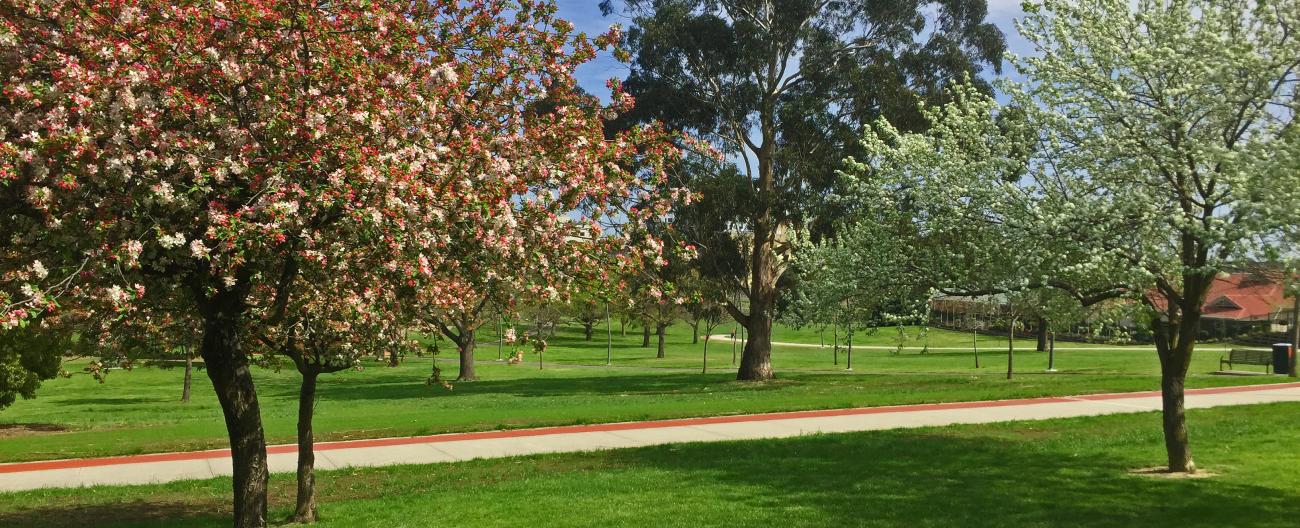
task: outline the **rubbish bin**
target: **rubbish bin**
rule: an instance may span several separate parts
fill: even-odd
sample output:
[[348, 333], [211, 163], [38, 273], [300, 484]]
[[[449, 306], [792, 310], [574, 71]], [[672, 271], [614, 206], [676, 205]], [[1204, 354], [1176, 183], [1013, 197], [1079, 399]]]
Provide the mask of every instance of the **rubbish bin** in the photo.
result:
[[1273, 372], [1279, 374], [1286, 374], [1290, 372], [1290, 368], [1294, 355], [1294, 350], [1291, 343], [1276, 343], [1272, 345], [1273, 355]]

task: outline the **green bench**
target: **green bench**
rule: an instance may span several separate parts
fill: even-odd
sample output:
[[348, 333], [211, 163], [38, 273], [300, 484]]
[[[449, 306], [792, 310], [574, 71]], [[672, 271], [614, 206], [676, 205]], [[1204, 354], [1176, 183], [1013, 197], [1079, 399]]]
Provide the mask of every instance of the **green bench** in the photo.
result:
[[1225, 362], [1230, 370], [1234, 364], [1260, 365], [1266, 366], [1266, 373], [1271, 373], [1271, 369], [1273, 364], [1273, 352], [1269, 350], [1231, 349], [1227, 358], [1221, 357], [1220, 364], [1221, 371]]

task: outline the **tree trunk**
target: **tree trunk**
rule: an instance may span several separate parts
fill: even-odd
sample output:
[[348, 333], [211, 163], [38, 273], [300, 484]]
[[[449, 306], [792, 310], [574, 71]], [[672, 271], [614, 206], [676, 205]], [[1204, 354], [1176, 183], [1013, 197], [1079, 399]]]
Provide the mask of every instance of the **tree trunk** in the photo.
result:
[[650, 325], [648, 321], [643, 321], [643, 336], [642, 347], [647, 349], [650, 345]]
[[479, 379], [476, 374], [474, 353], [476, 346], [476, 329], [460, 328], [460, 337], [457, 343], [459, 350], [459, 373], [456, 381], [463, 382], [476, 381]]
[[1008, 328], [1008, 339], [1007, 362], [1008, 363], [1006, 377], [1007, 381], [1013, 379], [1014, 339], [1014, 330], [1016, 321], [1013, 319]]
[[188, 348], [184, 348], [185, 358], [185, 367], [183, 379], [183, 391], [181, 399], [181, 403], [187, 403], [191, 400], [192, 377], [192, 370], [193, 358]]
[[772, 379], [773, 374], [771, 360], [771, 336], [776, 292], [775, 287], [776, 272], [772, 245], [770, 240], [763, 240], [769, 235], [762, 229], [755, 229], [756, 244], [753, 260], [754, 267], [750, 301], [750, 309], [745, 326], [748, 333], [741, 356], [737, 379], [744, 381], [760, 381]]
[[205, 364], [205, 369], [221, 406], [228, 433], [233, 469], [233, 526], [237, 528], [259, 528], [266, 527], [268, 470], [265, 440], [254, 383], [247, 360], [241, 352], [238, 331], [241, 323], [242, 305], [240, 301], [226, 299], [209, 301], [220, 306], [205, 307], [204, 332], [200, 352]]
[[621, 337], [626, 337], [626, 326], [627, 320], [626, 316], [620, 315], [620, 333]]
[[1046, 319], [1043, 317], [1039, 317], [1037, 321], [1037, 337], [1036, 352], [1044, 352], [1047, 350], [1048, 340], [1048, 327]]
[[692, 344], [698, 344], [699, 340], [699, 327], [700, 321], [697, 319], [692, 322]]
[[663, 323], [656, 323], [657, 349], [657, 358], [665, 358], [665, 330], [668, 325]]
[[314, 480], [314, 439], [312, 422], [314, 411], [314, 402], [319, 371], [309, 364], [299, 368], [302, 378], [299, 401], [297, 431], [298, 452], [296, 509], [291, 522], [310, 523], [317, 521]]
[[1051, 335], [1049, 342], [1049, 350], [1048, 354], [1049, 354], [1048, 372], [1054, 372], [1057, 370], [1054, 368], [1055, 336], [1054, 331]]
[[1164, 316], [1153, 318], [1152, 328], [1161, 366], [1162, 420], [1167, 455], [1168, 471], [1181, 473], [1195, 473], [1196, 469], [1191, 453], [1186, 423], [1184, 400], [1185, 381], [1198, 333], [1201, 314], [1200, 309], [1214, 276], [1203, 276], [1193, 272], [1185, 272], [1183, 276], [1184, 292], [1179, 304], [1169, 300]]
[[1163, 425], [1169, 472], [1195, 473], [1195, 466], [1191, 455], [1185, 415], [1184, 398], [1185, 376], [1179, 376], [1174, 373], [1163, 373], [1161, 382], [1162, 400], [1163, 407], [1162, 411]]
[[584, 335], [585, 341], [590, 341], [593, 339], [594, 329], [594, 321], [583, 321]]
[[735, 366], [737, 362], [737, 341], [736, 337], [737, 331], [733, 326], [733, 331], [731, 337], [732, 350], [733, 354], [732, 361], [732, 365]]
[[846, 343], [847, 347], [846, 362], [846, 371], [852, 371], [852, 360], [853, 342], [852, 344], [853, 331], [851, 327], [848, 327], [846, 333]]
[[706, 334], [704, 338], [703, 354], [702, 371], [702, 375], [707, 373], [708, 346], [710, 341], [710, 335]]
[[1293, 293], [1293, 311], [1290, 330], [1292, 335], [1291, 343], [1292, 353], [1289, 374], [1290, 377], [1297, 377], [1297, 363], [1300, 363], [1300, 291]]
[[978, 352], [978, 332], [973, 330], [973, 337], [972, 339], [974, 355], [975, 363], [975, 368], [980, 368], [980, 364]]

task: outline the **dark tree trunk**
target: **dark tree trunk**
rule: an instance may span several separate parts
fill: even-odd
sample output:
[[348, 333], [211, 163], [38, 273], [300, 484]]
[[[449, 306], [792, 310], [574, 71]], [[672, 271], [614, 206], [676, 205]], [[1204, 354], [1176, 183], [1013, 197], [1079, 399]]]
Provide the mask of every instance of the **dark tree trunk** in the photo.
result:
[[978, 349], [978, 332], [973, 330], [973, 337], [972, 339], [974, 355], [975, 363], [975, 368], [980, 368], [979, 354]]
[[650, 345], [650, 325], [648, 321], [643, 321], [642, 328], [643, 326], [643, 336], [642, 347], [647, 349]]
[[[1185, 381], [1198, 335], [1201, 316], [1201, 307], [1214, 276], [1189, 271], [1183, 274], [1183, 294], [1177, 303], [1172, 299], [1167, 300], [1164, 315], [1153, 318], [1152, 329], [1161, 365], [1162, 417], [1169, 472], [1195, 473], [1196, 469], [1191, 453], [1186, 423], [1184, 400]], [[1204, 262], [1204, 255], [1197, 255], [1200, 259], [1188, 259], [1185, 254], [1185, 261]]]
[[731, 338], [732, 349], [733, 355], [732, 360], [732, 364], [734, 367], [737, 363], [737, 347], [736, 330], [734, 327]]
[[668, 325], [663, 323], [656, 323], [657, 349], [657, 358], [665, 358], [665, 330]]
[[479, 379], [476, 374], [474, 354], [476, 346], [476, 329], [470, 328], [461, 328], [459, 337], [457, 341], [459, 357], [459, 373], [456, 381], [463, 382], [476, 381]]
[[[233, 525], [237, 528], [258, 528], [266, 526], [268, 473], [265, 440], [254, 383], [247, 360], [241, 352], [238, 332], [243, 309], [241, 300], [219, 299], [209, 300], [204, 312], [204, 332], [200, 352], [205, 364], [205, 369], [221, 406], [228, 433], [233, 469]], [[221, 296], [233, 297], [228, 293]]]
[[744, 381], [762, 381], [771, 379], [773, 374], [771, 364], [771, 328], [772, 322], [771, 307], [764, 303], [757, 304], [751, 303], [752, 309], [747, 322], [746, 328], [748, 333], [741, 356], [737, 375], [737, 379]]
[[184, 348], [185, 358], [185, 367], [183, 379], [183, 391], [181, 399], [181, 403], [187, 403], [191, 400], [192, 378], [192, 372], [193, 360], [192, 355], [188, 348]]
[[692, 322], [692, 344], [698, 344], [699, 340], [699, 327], [700, 321], [696, 320]]
[[1012, 320], [1008, 328], [1008, 339], [1007, 362], [1008, 363], [1006, 377], [1009, 380], [1013, 379], [1014, 342], [1014, 332], [1016, 321]]
[[1054, 372], [1057, 370], [1054, 368], [1055, 336], [1054, 331], [1051, 335], [1049, 342], [1049, 355], [1048, 372]]
[[1291, 323], [1291, 330], [1292, 338], [1291, 340], [1292, 354], [1289, 373], [1289, 377], [1297, 377], [1297, 364], [1300, 363], [1300, 291], [1293, 293], [1293, 311]]
[[1191, 454], [1186, 422], [1184, 402], [1184, 390], [1185, 376], [1180, 377], [1175, 374], [1162, 374], [1161, 384], [1162, 398], [1162, 418], [1168, 462], [1168, 471], [1175, 472], [1195, 473], [1195, 467]]
[[704, 338], [703, 350], [702, 375], [707, 373], [708, 346], [710, 341], [710, 335], [706, 334]]
[[846, 336], [846, 343], [847, 347], [846, 354], [846, 371], [852, 371], [852, 359], [853, 345], [852, 341], [853, 335], [853, 331], [851, 327], [847, 329]]
[[621, 337], [626, 337], [626, 329], [627, 317], [620, 314], [620, 333]]
[[833, 331], [833, 365], [838, 365], [838, 354], [839, 350], [838, 333], [838, 324], [835, 324]]
[[584, 337], [586, 341], [590, 341], [593, 339], [594, 329], [594, 322], [590, 321], [585, 321], [582, 323], [584, 330]]
[[[1172, 472], [1194, 473], [1196, 468], [1192, 458], [1186, 423], [1184, 400], [1185, 377], [1190, 364], [1193, 340], [1182, 333], [1188, 329], [1186, 313], [1183, 320], [1173, 325], [1157, 318], [1152, 324], [1154, 336], [1161, 365], [1162, 420], [1167, 456], [1168, 470]], [[1193, 327], [1191, 332], [1198, 330]]]
[[292, 517], [292, 522], [305, 523], [315, 522], [317, 518], [316, 511], [314, 471], [314, 437], [312, 424], [314, 411], [314, 401], [319, 370], [309, 364], [298, 368], [302, 376], [299, 401], [297, 431], [298, 454], [296, 510]]
[[1037, 326], [1036, 330], [1037, 334], [1037, 338], [1036, 351], [1040, 352], [1044, 352], [1047, 350], [1048, 342], [1048, 325], [1046, 319], [1040, 316], [1037, 321]]

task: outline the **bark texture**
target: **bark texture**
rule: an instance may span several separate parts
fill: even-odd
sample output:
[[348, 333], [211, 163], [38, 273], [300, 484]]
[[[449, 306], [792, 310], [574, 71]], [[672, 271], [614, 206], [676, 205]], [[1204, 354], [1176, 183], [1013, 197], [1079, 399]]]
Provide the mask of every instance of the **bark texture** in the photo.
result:
[[268, 469], [264, 434], [254, 383], [247, 360], [240, 351], [239, 330], [243, 308], [241, 300], [230, 298], [233, 294], [224, 294], [204, 304], [204, 333], [200, 351], [205, 363], [205, 369], [221, 406], [228, 434], [233, 466], [233, 525], [237, 528], [260, 528], [266, 526]]
[[297, 432], [298, 454], [297, 477], [297, 495], [295, 512], [291, 521], [301, 523], [311, 523], [317, 520], [314, 472], [314, 444], [313, 421], [316, 386], [320, 370], [306, 366], [300, 368], [302, 377], [299, 402]]
[[474, 357], [474, 353], [476, 346], [476, 330], [471, 328], [461, 328], [459, 336], [455, 341], [457, 343], [459, 356], [459, 374], [455, 381], [465, 382], [478, 380], [476, 373]]
[[1048, 325], [1046, 319], [1040, 316], [1037, 321], [1037, 325], [1036, 330], [1037, 336], [1036, 351], [1041, 352], [1047, 351], [1048, 341]]

